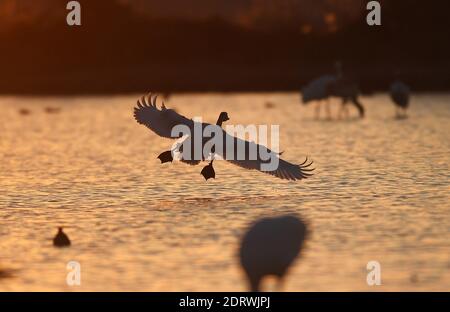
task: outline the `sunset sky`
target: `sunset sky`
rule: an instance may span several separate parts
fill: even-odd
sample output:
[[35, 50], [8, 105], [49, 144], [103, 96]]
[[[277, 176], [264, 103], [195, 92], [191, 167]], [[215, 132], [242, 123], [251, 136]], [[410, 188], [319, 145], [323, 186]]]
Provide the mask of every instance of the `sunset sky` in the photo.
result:
[[[246, 26], [271, 27], [284, 23], [298, 23], [300, 28], [303, 25], [310, 25], [318, 29], [330, 27], [330, 23], [344, 24], [359, 17], [364, 10], [363, 3], [358, 0], [237, 0], [216, 1], [206, 0], [193, 0], [189, 1], [181, 0], [162, 1], [158, 0], [117, 0], [115, 1], [129, 5], [136, 11], [155, 18], [165, 17], [170, 18], [199, 19], [219, 16], [233, 22]], [[65, 14], [65, 8], [66, 0], [42, 0], [38, 1], [20, 0], [1, 0], [0, 5], [0, 23], [7, 28], [21, 23], [32, 22], [39, 20], [49, 20], [60, 14]], [[80, 1], [83, 6], [90, 2]]]

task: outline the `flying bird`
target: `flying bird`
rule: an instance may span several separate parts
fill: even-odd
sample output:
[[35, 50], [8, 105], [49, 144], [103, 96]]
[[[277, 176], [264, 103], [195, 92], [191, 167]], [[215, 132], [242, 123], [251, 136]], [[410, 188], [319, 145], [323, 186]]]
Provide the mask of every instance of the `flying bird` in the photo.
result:
[[239, 255], [241, 265], [246, 274], [249, 284], [250, 291], [259, 291], [261, 282], [265, 276], [276, 276], [279, 280], [280, 287], [289, 268], [297, 257], [301, 250], [307, 235], [307, 226], [301, 219], [295, 216], [288, 215], [279, 217], [261, 219], [251, 226], [242, 239]]
[[[272, 151], [264, 146], [238, 138], [229, 134], [221, 128], [223, 122], [229, 120], [227, 112], [221, 112], [215, 126], [207, 123], [200, 123], [187, 118], [170, 109], [166, 108], [163, 101], [161, 108], [156, 106], [157, 96], [147, 95], [137, 101], [137, 107], [134, 108], [134, 117], [138, 123], [144, 125], [158, 135], [165, 138], [184, 140], [180, 143], [177, 143], [175, 149], [161, 153], [158, 157], [162, 163], [167, 162], [172, 162], [174, 154], [178, 152], [181, 154], [181, 161], [190, 165], [197, 165], [202, 161], [211, 160], [209, 164], [203, 168], [202, 174], [207, 181], [210, 178], [215, 178], [215, 174], [213, 166], [213, 161], [217, 156], [233, 164], [245, 169], [256, 170], [272, 175], [281, 179], [292, 180], [300, 180], [305, 179], [312, 175], [313, 168], [311, 168], [312, 162], [308, 162], [308, 158], [302, 163], [298, 165], [290, 163], [280, 158], [280, 154]], [[203, 131], [206, 127], [215, 127], [214, 130], [222, 135], [222, 148], [213, 145], [211, 149], [210, 158], [204, 156], [203, 149], [210, 139], [207, 137], [196, 138], [194, 127], [198, 127], [199, 125]], [[190, 134], [186, 137], [181, 134], [177, 136], [172, 134], [172, 128], [180, 125], [185, 126], [190, 130]], [[269, 165], [274, 158], [278, 162], [278, 166], [271, 169]], [[234, 147], [227, 152], [227, 145], [231, 143]], [[198, 139], [201, 143], [199, 147], [194, 144]], [[256, 155], [252, 155], [251, 151], [257, 151]], [[260, 157], [264, 153], [267, 157]], [[185, 150], [186, 146], [191, 148]], [[200, 153], [200, 157], [195, 156]]]
[[392, 99], [396, 106], [396, 114], [397, 118], [403, 118], [407, 117], [407, 113], [406, 112], [409, 106], [410, 98], [410, 87], [398, 79], [391, 84], [390, 89], [390, 93], [391, 99]]

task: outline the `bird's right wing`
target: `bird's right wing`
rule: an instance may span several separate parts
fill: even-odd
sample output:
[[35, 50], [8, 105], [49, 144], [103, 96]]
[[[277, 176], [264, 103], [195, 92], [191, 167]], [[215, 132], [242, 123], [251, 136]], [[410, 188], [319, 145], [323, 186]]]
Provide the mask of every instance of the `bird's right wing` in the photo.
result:
[[156, 105], [157, 96], [153, 97], [150, 93], [147, 97], [144, 96], [137, 101], [137, 107], [134, 108], [134, 116], [137, 122], [144, 125], [151, 130], [160, 136], [167, 138], [177, 138], [180, 136], [172, 136], [172, 130], [176, 125], [184, 125], [192, 129], [194, 122], [171, 109], [167, 109], [163, 103], [160, 110]]
[[253, 170], [257, 170], [262, 172], [276, 177], [282, 179], [295, 181], [298, 180], [306, 179], [312, 175], [311, 171], [315, 170], [310, 168], [312, 162], [308, 163], [308, 157], [304, 162], [300, 164], [293, 164], [284, 160], [280, 158], [279, 163], [277, 169], [269, 171], [261, 170], [261, 164], [264, 162], [260, 160], [228, 160], [233, 164], [243, 168]]
[[[269, 174], [281, 179], [290, 180], [300, 180], [305, 179], [311, 176], [314, 169], [310, 167], [313, 163], [312, 161], [308, 163], [308, 157], [302, 164], [293, 164], [280, 158], [280, 153], [273, 152], [265, 146], [234, 137], [234, 141], [235, 147], [230, 159], [226, 153], [222, 152], [220, 156], [231, 163], [240, 167], [251, 170], [257, 170], [264, 173]], [[276, 168], [268, 169], [263, 169], [263, 164], [269, 165], [276, 157], [277, 163]], [[262, 150], [269, 154], [265, 156], [271, 155], [269, 159], [263, 160], [260, 154], [261, 150]], [[250, 150], [256, 151], [256, 157], [250, 157]], [[240, 149], [243, 150], [243, 154], [238, 151], [240, 145], [245, 147]]]

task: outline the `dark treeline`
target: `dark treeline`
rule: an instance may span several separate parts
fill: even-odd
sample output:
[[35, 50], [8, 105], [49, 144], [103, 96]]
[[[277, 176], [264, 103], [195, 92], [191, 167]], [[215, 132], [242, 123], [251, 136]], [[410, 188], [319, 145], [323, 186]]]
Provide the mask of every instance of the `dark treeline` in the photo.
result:
[[450, 17], [450, 1], [395, 0], [383, 3], [381, 27], [369, 27], [366, 23], [366, 12], [362, 12], [361, 19], [333, 33], [318, 33], [302, 34], [297, 26], [274, 27], [272, 31], [261, 31], [245, 29], [219, 18], [197, 21], [150, 19], [142, 15], [138, 15], [127, 7], [108, 0], [83, 1], [82, 27], [67, 27], [64, 12], [59, 19], [24, 25], [0, 34], [0, 92], [24, 94], [107, 93], [142, 92], [147, 90], [170, 91], [250, 91], [297, 90], [307, 81], [319, 75], [333, 71], [333, 62], [341, 60], [347, 73], [359, 80], [362, 89], [368, 92], [386, 89], [396, 70], [400, 71], [404, 79], [418, 91], [450, 91], [450, 47], [449, 43]]

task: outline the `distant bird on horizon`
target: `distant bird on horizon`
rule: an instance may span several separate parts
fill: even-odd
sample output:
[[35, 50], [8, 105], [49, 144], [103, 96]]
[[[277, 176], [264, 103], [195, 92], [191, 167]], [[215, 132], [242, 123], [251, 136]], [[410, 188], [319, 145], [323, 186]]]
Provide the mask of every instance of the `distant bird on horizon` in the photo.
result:
[[60, 108], [56, 107], [45, 107], [44, 111], [49, 114], [55, 114], [60, 112], [61, 110]]
[[58, 232], [54, 238], [53, 241], [53, 245], [56, 247], [66, 247], [71, 245], [71, 242], [68, 236], [63, 232], [63, 228], [62, 227], [58, 227]]
[[18, 110], [19, 114], [24, 116], [32, 114], [31, 113], [31, 111], [30, 110], [25, 108], [22, 108]]
[[[305, 179], [312, 175], [310, 166], [313, 162], [307, 163], [308, 159], [300, 165], [296, 165], [283, 160], [279, 158], [280, 154], [272, 151], [264, 146], [235, 137], [230, 135], [221, 128], [223, 122], [229, 120], [227, 112], [222, 112], [219, 116], [215, 127], [219, 127], [216, 132], [222, 132], [223, 144], [223, 149], [217, 152], [213, 146], [211, 152], [211, 162], [202, 170], [202, 174], [207, 181], [210, 178], [215, 178], [215, 173], [212, 164], [215, 156], [219, 156], [233, 164], [241, 167], [247, 169], [257, 170], [277, 177], [281, 179], [292, 180], [300, 180]], [[182, 138], [172, 136], [172, 129], [178, 125], [182, 125], [187, 126], [190, 131], [190, 135], [185, 138], [181, 144], [177, 144], [178, 151], [181, 153], [181, 161], [191, 165], [197, 165], [202, 161], [207, 160], [203, 154], [204, 145], [211, 139], [206, 137], [201, 137], [201, 152], [200, 150], [201, 159], [195, 159], [195, 136], [194, 126], [196, 122], [181, 115], [170, 109], [166, 108], [163, 102], [160, 110], [156, 105], [157, 96], [153, 97], [151, 94], [147, 97], [143, 96], [137, 103], [137, 107], [134, 108], [134, 116], [137, 122], [144, 125], [158, 135], [165, 138], [178, 139]], [[259, 152], [263, 150], [271, 157], [278, 157], [278, 166], [275, 170], [269, 171], [263, 171], [261, 165], [270, 163], [270, 159], [266, 160], [262, 159]], [[176, 150], [172, 150], [161, 153], [158, 157], [162, 163], [173, 161], [173, 156]], [[234, 146], [232, 157], [227, 157], [226, 147], [231, 141]], [[183, 152], [183, 145], [191, 146], [190, 155], [186, 152]], [[255, 159], [251, 159], [249, 153], [252, 149], [257, 151]], [[200, 123], [202, 131], [208, 126], [215, 126], [207, 123]], [[237, 147], [245, 146], [245, 156]]]
[[241, 265], [248, 279], [250, 291], [260, 291], [263, 279], [268, 276], [274, 276], [278, 278], [279, 286], [281, 286], [289, 268], [300, 253], [308, 234], [307, 225], [299, 218], [295, 216], [290, 215], [272, 218], [264, 218], [258, 221], [251, 226], [242, 239], [239, 255]]
[[336, 71], [336, 75], [324, 75], [312, 81], [302, 89], [302, 101], [304, 105], [308, 104], [313, 101], [318, 101], [316, 108], [316, 119], [320, 118], [320, 111], [322, 102], [325, 101], [325, 107], [328, 119], [331, 119], [331, 113], [329, 103], [330, 97], [337, 97], [342, 100], [339, 114], [339, 118], [343, 111], [347, 117], [348, 115], [348, 109], [347, 104], [350, 102], [358, 111], [360, 119], [365, 116], [365, 110], [359, 99], [359, 89], [356, 83], [344, 76], [341, 63], [336, 61], [335, 67]]
[[390, 89], [390, 95], [392, 100], [396, 106], [396, 118], [407, 118], [407, 110], [409, 106], [410, 102], [410, 87], [401, 81], [397, 79], [391, 84]]

